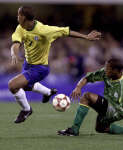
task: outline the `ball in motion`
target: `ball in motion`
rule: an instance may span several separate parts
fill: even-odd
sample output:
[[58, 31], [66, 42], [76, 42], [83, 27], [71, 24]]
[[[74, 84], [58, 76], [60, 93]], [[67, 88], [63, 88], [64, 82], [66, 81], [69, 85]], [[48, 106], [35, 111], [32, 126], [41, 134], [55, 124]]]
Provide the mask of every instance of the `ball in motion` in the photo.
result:
[[69, 97], [64, 94], [59, 94], [57, 95], [53, 98], [53, 99], [52, 103], [54, 108], [55, 108], [56, 111], [60, 111], [63, 112], [67, 110], [70, 106], [70, 104], [71, 102]]

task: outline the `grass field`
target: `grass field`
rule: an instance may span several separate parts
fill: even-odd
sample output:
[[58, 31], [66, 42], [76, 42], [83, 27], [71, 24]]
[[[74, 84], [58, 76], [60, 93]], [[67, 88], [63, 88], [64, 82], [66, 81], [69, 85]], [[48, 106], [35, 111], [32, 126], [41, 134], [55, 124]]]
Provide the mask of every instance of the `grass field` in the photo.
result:
[[[66, 128], [66, 127], [70, 126], [73, 120], [76, 111], [77, 105], [78, 104], [72, 104], [71, 108], [67, 111], [63, 113], [64, 112], [57, 112], [52, 108], [51, 104], [31, 103], [31, 105], [33, 108], [34, 112], [30, 118], [25, 122], [21, 124], [14, 124], [13, 121], [18, 113], [19, 109], [19, 106], [15, 103], [0, 103], [0, 150], [122, 150], [123, 148], [123, 135], [116, 135], [100, 134], [96, 133], [94, 129], [95, 123], [96, 113], [92, 110], [90, 110], [88, 115], [83, 124], [80, 131], [80, 136], [76, 137], [70, 137], [58, 136], [56, 133], [57, 130]], [[122, 121], [118, 123], [122, 125], [123, 125], [123, 121]]]

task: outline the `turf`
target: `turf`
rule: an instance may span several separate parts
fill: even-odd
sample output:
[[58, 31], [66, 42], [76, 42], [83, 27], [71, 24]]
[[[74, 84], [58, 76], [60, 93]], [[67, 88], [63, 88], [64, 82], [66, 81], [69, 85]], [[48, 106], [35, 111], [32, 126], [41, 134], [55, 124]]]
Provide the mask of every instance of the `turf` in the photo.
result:
[[[57, 112], [53, 109], [51, 104], [31, 103], [32, 109], [33, 107], [34, 112], [30, 118], [25, 122], [21, 124], [14, 124], [13, 121], [16, 116], [17, 115], [19, 110], [19, 106], [15, 103], [0, 103], [0, 150], [111, 150], [122, 150], [123, 148], [123, 135], [116, 135], [100, 134], [96, 133], [94, 129], [95, 123], [96, 113], [92, 110], [90, 110], [88, 115], [83, 124], [80, 131], [80, 136], [76, 137], [70, 137], [58, 136], [56, 133], [57, 130], [66, 128], [67, 127], [71, 125], [75, 114], [76, 110], [78, 104], [72, 104], [71, 108], [68, 111], [64, 112]], [[123, 125], [123, 121], [121, 121], [117, 123]]]

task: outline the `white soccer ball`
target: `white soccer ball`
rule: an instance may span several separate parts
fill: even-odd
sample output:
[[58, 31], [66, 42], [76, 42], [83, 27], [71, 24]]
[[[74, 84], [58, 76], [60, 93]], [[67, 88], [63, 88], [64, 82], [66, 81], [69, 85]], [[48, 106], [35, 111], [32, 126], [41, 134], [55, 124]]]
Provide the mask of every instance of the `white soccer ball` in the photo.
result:
[[69, 108], [70, 106], [70, 102], [71, 104], [70, 98], [64, 94], [60, 94], [56, 95], [53, 99], [52, 103], [54, 108], [55, 108], [55, 110], [63, 112]]

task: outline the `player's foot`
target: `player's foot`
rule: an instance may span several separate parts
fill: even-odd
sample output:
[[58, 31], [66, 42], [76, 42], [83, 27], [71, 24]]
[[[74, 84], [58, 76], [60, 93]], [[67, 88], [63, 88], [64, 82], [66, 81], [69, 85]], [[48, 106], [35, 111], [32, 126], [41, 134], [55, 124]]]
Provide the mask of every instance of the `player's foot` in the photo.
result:
[[29, 111], [27, 111], [21, 110], [19, 114], [14, 122], [15, 123], [19, 123], [23, 122], [31, 115], [33, 111], [32, 112], [32, 108], [31, 107]]
[[74, 132], [72, 128], [67, 128], [66, 130], [62, 130], [58, 131], [57, 132], [58, 135], [69, 136], [78, 136], [79, 134], [78, 132], [77, 134], [75, 133]]
[[52, 96], [57, 93], [57, 89], [53, 88], [52, 90], [51, 88], [51, 94], [49, 95], [43, 95], [42, 103], [46, 103], [50, 100], [51, 96]]

